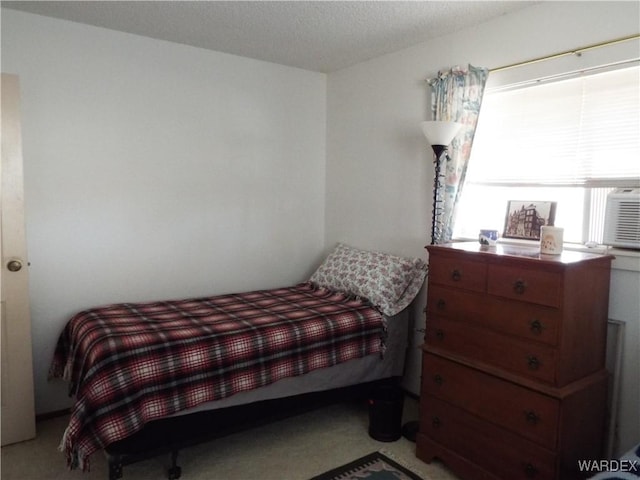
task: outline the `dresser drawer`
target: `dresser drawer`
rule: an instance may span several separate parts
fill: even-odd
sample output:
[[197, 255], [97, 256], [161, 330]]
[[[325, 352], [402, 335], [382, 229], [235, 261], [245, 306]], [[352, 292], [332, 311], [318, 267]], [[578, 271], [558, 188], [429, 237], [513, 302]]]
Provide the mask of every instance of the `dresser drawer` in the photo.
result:
[[[495, 474], [500, 478], [512, 480], [551, 479], [556, 478], [556, 455], [552, 452], [512, 433], [474, 416], [463, 409], [458, 408], [431, 396], [426, 396], [421, 402], [421, 408], [425, 412], [421, 415], [420, 433], [462, 456], [473, 463]], [[419, 434], [418, 443], [419, 449], [421, 439]]]
[[443, 316], [448, 318], [461, 319], [465, 319], [471, 321], [482, 322], [487, 313], [487, 296], [482, 294], [430, 283], [428, 288], [427, 309], [429, 316]]
[[558, 344], [558, 333], [562, 320], [562, 313], [560, 309], [528, 304], [511, 300], [502, 299], [495, 297], [488, 297], [485, 325], [497, 330], [522, 337], [525, 341], [539, 341], [554, 346]]
[[429, 259], [429, 282], [475, 291], [482, 292], [486, 292], [486, 277], [487, 267], [485, 263], [481, 262], [441, 256], [431, 255]]
[[551, 384], [555, 384], [556, 374], [556, 350], [552, 347], [537, 343], [523, 341], [485, 329], [475, 327], [471, 324], [442, 318], [429, 318], [426, 325], [425, 336], [426, 344], [442, 350], [448, 351], [460, 356], [504, 369], [514, 373]]
[[487, 288], [489, 294], [544, 305], [556, 307], [561, 306], [562, 276], [559, 272], [551, 272], [538, 269], [537, 270], [499, 265], [490, 265], [488, 269]]
[[456, 363], [432, 354], [425, 354], [423, 358], [422, 383], [422, 395], [431, 395], [460, 407], [481, 418], [512, 431], [547, 448], [555, 448], [557, 441], [557, 424], [559, 417], [560, 406], [558, 400], [471, 368]]
[[561, 313], [558, 309], [518, 302], [433, 284], [429, 286], [428, 293], [427, 307], [428, 317], [441, 317], [470, 322], [504, 333], [521, 337], [526, 340], [532, 340], [541, 342], [551, 345], [557, 345], [558, 326], [561, 320]]

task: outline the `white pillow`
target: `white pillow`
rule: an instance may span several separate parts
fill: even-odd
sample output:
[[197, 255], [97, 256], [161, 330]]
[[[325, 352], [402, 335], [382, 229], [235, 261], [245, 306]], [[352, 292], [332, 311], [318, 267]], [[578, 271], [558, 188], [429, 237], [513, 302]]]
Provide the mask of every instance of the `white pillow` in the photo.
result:
[[315, 284], [320, 286], [366, 298], [384, 314], [390, 316], [394, 315], [408, 306], [418, 293], [424, 281], [427, 271], [427, 264], [419, 258], [408, 258], [377, 252], [361, 250], [339, 243], [334, 250], [324, 261], [309, 280]]

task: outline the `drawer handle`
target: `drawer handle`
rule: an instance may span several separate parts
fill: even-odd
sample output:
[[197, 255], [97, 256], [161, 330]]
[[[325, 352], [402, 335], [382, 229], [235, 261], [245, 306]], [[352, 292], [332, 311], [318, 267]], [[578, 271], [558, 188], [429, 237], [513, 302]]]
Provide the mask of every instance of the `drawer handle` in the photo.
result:
[[438, 416], [434, 416], [433, 418], [432, 416], [432, 426], [435, 428], [439, 428], [441, 425], [441, 421]]
[[439, 386], [441, 386], [443, 383], [443, 377], [439, 374], [437, 374], [433, 377], [433, 381]]
[[528, 366], [530, 370], [537, 370], [540, 368], [541, 364], [537, 357], [533, 355], [528, 355], [527, 360]]
[[532, 333], [537, 334], [541, 334], [543, 329], [544, 329], [544, 325], [537, 319], [533, 319], [530, 323], [530, 329]]
[[517, 280], [513, 285], [514, 292], [517, 294], [524, 294], [526, 289], [526, 285], [524, 281], [522, 280]]
[[446, 303], [444, 299], [439, 299], [437, 302], [437, 309], [441, 310], [445, 309], [446, 305]]
[[540, 420], [540, 418], [534, 411], [530, 410], [529, 411], [525, 411], [525, 416], [527, 423], [534, 425], [537, 425]]
[[443, 340], [445, 335], [443, 331], [439, 329], [437, 330], [436, 331], [436, 338], [441, 341]]
[[456, 282], [460, 281], [462, 276], [460, 271], [456, 269], [454, 269], [451, 275], [451, 279]]
[[523, 467], [524, 472], [526, 477], [528, 478], [532, 478], [536, 477], [538, 473], [538, 469], [532, 464], [530, 463], [526, 463]]

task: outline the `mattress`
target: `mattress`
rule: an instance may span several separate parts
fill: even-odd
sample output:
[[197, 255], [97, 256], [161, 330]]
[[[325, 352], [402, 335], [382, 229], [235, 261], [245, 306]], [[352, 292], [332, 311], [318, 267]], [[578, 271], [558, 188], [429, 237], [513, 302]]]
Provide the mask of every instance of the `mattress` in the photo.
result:
[[408, 343], [409, 331], [408, 311], [405, 310], [391, 317], [385, 316], [387, 331], [385, 352], [382, 358], [372, 355], [352, 360], [327, 368], [312, 371], [302, 376], [285, 378], [267, 386], [244, 392], [219, 400], [205, 403], [193, 408], [179, 412], [175, 415], [183, 415], [201, 411], [242, 405], [260, 401], [287, 397], [301, 394], [324, 391], [349, 386], [395, 377], [403, 376]]

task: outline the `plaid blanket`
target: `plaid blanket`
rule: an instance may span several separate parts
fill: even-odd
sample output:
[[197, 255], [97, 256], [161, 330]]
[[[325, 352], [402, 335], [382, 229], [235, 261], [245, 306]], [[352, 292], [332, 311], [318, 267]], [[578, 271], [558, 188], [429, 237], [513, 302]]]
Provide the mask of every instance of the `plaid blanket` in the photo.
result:
[[68, 323], [59, 338], [50, 371], [50, 377], [62, 377], [70, 382], [70, 394], [77, 397], [61, 444], [71, 468], [88, 469], [88, 458], [92, 453], [141, 429], [148, 422], [200, 404], [266, 385], [278, 380], [383, 351], [384, 322], [380, 313], [363, 300], [306, 283], [292, 287], [202, 298], [137, 304], [125, 303], [90, 309], [77, 314]]

